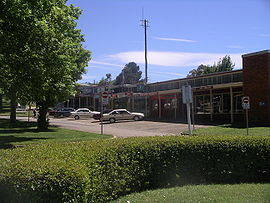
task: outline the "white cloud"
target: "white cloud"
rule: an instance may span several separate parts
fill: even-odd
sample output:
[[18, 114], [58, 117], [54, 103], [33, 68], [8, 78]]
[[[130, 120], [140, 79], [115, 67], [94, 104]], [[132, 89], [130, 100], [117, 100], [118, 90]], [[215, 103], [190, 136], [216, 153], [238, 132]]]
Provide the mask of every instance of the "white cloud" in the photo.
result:
[[97, 77], [95, 76], [83, 75], [81, 80], [86, 80], [95, 79]]
[[198, 41], [196, 41], [187, 39], [177, 38], [168, 38], [156, 37], [152, 37], [155, 39], [169, 41], [175, 41], [184, 42], [188, 42], [193, 43]]
[[[210, 65], [212, 65], [220, 59], [224, 57], [225, 55], [229, 55], [236, 66], [234, 67], [238, 68], [242, 67], [242, 62], [241, 55], [240, 53], [236, 54], [220, 53], [201, 53], [179, 52], [167, 52], [149, 51], [148, 54], [148, 61], [150, 65], [164, 66], [181, 67], [188, 67], [197, 66], [201, 64]], [[121, 52], [113, 55], [109, 55], [110, 58], [123, 63], [127, 63], [131, 61], [135, 61], [134, 62], [143, 64], [144, 62], [144, 52], [142, 51], [132, 51], [128, 52]]]
[[170, 75], [177, 76], [181, 76], [185, 77], [186, 75], [179, 73], [172, 72], [168, 72], [154, 71], [153, 73], [157, 75]]
[[91, 59], [90, 64], [94, 64], [105, 65], [117, 67], [123, 67], [123, 65], [116, 64], [104, 62], [96, 61], [92, 60]]
[[225, 47], [229, 48], [238, 49], [242, 49], [244, 47], [237, 45], [229, 45]]
[[270, 34], [259, 34], [260, 37], [270, 37]]

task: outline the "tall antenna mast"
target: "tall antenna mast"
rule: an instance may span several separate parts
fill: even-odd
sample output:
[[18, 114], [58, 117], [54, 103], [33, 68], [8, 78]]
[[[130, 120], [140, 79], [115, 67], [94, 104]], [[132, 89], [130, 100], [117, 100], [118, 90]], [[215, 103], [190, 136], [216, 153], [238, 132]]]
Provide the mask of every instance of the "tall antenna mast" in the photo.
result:
[[145, 84], [147, 84], [148, 80], [148, 69], [147, 54], [147, 27], [149, 27], [149, 25], [147, 24], [150, 22], [146, 19], [144, 19], [144, 11], [142, 8], [142, 15], [143, 19], [141, 21], [141, 25], [144, 29], [145, 45]]

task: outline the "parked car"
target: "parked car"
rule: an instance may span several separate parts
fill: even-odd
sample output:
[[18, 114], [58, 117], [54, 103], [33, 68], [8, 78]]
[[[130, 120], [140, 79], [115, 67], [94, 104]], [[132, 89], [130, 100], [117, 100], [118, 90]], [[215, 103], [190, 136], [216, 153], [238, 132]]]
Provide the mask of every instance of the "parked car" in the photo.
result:
[[49, 108], [48, 111], [49, 116], [54, 116], [55, 114], [59, 109], [55, 108]]
[[76, 111], [71, 112], [72, 117], [75, 117], [73, 118], [77, 120], [80, 119], [84, 118], [88, 119], [93, 117], [93, 115], [98, 114], [100, 114], [100, 112], [95, 111], [91, 111], [87, 108], [79, 108], [81, 109], [77, 109]]
[[144, 115], [145, 114], [141, 113], [130, 112], [125, 109], [117, 109], [110, 112], [111, 113], [103, 114], [102, 120], [105, 121], [110, 121], [108, 122], [113, 123], [118, 120], [132, 120], [136, 121], [144, 119]]
[[67, 117], [71, 116], [71, 112], [75, 111], [74, 110], [73, 108], [60, 108], [62, 109], [58, 109], [55, 111], [53, 116], [57, 118], [62, 117]]
[[17, 106], [16, 111], [21, 111], [25, 112], [26, 111], [26, 107], [22, 106]]

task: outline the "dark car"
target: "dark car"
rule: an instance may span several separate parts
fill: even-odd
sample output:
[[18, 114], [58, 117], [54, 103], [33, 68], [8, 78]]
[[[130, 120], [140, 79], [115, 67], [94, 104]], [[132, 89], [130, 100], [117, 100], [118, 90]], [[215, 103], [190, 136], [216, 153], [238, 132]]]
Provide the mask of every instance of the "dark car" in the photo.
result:
[[62, 109], [57, 109], [54, 113], [54, 117], [58, 118], [63, 117], [69, 117], [74, 110], [73, 108], [60, 108]]
[[56, 108], [49, 108], [48, 111], [49, 116], [54, 116], [58, 109]]

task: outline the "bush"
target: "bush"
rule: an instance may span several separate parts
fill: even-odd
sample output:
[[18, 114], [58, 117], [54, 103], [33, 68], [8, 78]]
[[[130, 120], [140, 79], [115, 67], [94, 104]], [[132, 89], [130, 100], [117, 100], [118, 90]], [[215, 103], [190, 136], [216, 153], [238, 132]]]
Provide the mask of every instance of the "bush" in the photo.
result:
[[74, 143], [48, 144], [9, 150], [1, 150], [0, 161], [0, 195], [7, 201], [26, 201], [85, 202], [101, 202], [108, 201], [129, 193], [143, 190], [176, 185], [210, 183], [269, 182], [270, 178], [269, 164], [270, 160], [270, 138], [266, 136], [241, 136], [211, 137], [203, 136], [183, 137], [172, 136], [168, 137], [154, 137], [119, 139]]

